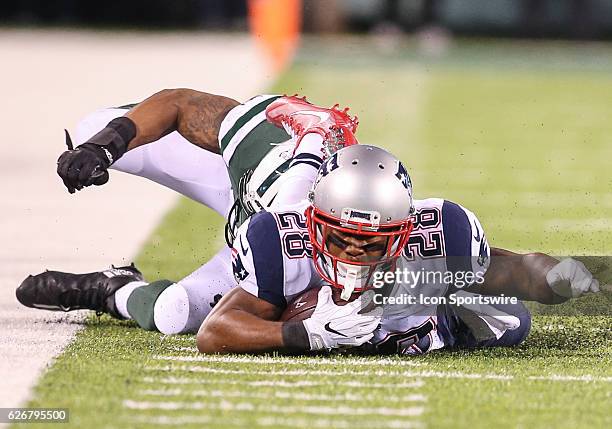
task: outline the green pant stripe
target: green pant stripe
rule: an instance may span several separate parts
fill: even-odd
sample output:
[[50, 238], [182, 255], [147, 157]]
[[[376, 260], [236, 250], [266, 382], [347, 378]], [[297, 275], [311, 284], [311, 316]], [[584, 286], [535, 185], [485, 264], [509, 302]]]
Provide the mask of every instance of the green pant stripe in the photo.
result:
[[265, 108], [280, 96], [274, 96], [263, 101], [259, 103], [249, 110], [237, 120], [234, 124], [221, 140], [220, 145], [221, 152], [223, 152], [239, 129], [255, 116], [265, 110]]
[[162, 292], [175, 282], [168, 280], [160, 280], [144, 286], [136, 287], [127, 299], [127, 308], [128, 312], [134, 321], [142, 328], [146, 330], [157, 330], [154, 320], [154, 311], [155, 303]]

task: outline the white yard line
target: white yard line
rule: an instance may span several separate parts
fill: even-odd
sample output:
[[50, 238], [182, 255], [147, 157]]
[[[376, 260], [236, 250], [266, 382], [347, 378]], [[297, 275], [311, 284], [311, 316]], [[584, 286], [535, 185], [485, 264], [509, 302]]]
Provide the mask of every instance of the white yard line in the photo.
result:
[[424, 407], [391, 408], [389, 407], [367, 407], [363, 406], [353, 407], [345, 405], [334, 406], [316, 405], [292, 405], [284, 406], [269, 404], [256, 404], [249, 402], [241, 402], [235, 403], [224, 400], [214, 403], [196, 401], [192, 402], [158, 401], [138, 401], [127, 399], [122, 402], [124, 407], [131, 410], [214, 410], [244, 412], [262, 412], [276, 414], [293, 414], [298, 413], [318, 415], [344, 415], [351, 416], [374, 415], [408, 417], [421, 415], [424, 411]]
[[[285, 426], [299, 428], [308, 428], [327, 429], [331, 428], [340, 429], [369, 429], [374, 428], [397, 429], [411, 429], [422, 428], [423, 424], [413, 419], [408, 420], [402, 419], [361, 419], [357, 422], [349, 420], [345, 420], [325, 418], [307, 418], [272, 416], [264, 416], [256, 419], [254, 424], [259, 427], [278, 426]], [[160, 425], [177, 426], [193, 424], [210, 425], [216, 424], [225, 427], [249, 427], [253, 425], [253, 421], [234, 417], [225, 417], [222, 419], [199, 415], [168, 415], [148, 416], [138, 415], [131, 420], [135, 423], [154, 425]]]
[[341, 370], [264, 370], [232, 369], [212, 368], [203, 366], [185, 365], [176, 365], [172, 366], [147, 366], [143, 369], [147, 371], [153, 371], [174, 372], [183, 371], [199, 373], [222, 374], [263, 375], [272, 376], [276, 375], [285, 376], [317, 376], [321, 375], [325, 376], [354, 377], [362, 376], [371, 377], [411, 377], [418, 378], [422, 377], [445, 378], [482, 379], [493, 379], [508, 380], [514, 377], [510, 375], [492, 374], [477, 374], [453, 372], [422, 371], [424, 372], [402, 371], [372, 370], [368, 371], [356, 371], [349, 368]]
[[570, 382], [604, 382], [608, 383], [612, 382], [612, 377], [599, 377], [591, 375], [575, 376], [552, 375], [550, 376], [530, 376], [526, 379], [533, 380], [557, 381]]
[[425, 365], [425, 363], [404, 359], [394, 359], [386, 357], [381, 357], [374, 359], [376, 360], [356, 357], [350, 359], [318, 358], [267, 357], [249, 356], [242, 357], [228, 356], [208, 356], [204, 355], [188, 356], [167, 356], [157, 355], [152, 359], [164, 361], [189, 362], [228, 363], [238, 363], [255, 364], [302, 365], [325, 366], [343, 365], [352, 367], [356, 366], [397, 367], [417, 367]]
[[551, 375], [547, 376], [529, 376], [525, 377], [503, 374], [450, 372], [436, 371], [386, 371], [382, 370], [360, 371], [345, 369], [339, 371], [327, 370], [279, 370], [257, 371], [242, 369], [232, 369], [210, 368], [202, 366], [192, 366], [177, 365], [173, 366], [145, 367], [145, 371], [176, 372], [183, 371], [199, 373], [220, 374], [230, 374], [280, 376], [316, 376], [321, 375], [326, 376], [359, 377], [357, 376], [378, 377], [410, 378], [436, 378], [498, 380], [502, 381], [517, 380], [540, 380], [586, 382], [612, 382], [612, 377], [600, 377], [592, 375], [572, 376]]
[[[277, 399], [285, 399], [305, 401], [358, 402], [363, 404], [368, 401], [381, 400], [380, 396], [369, 394], [356, 394], [348, 393], [332, 395], [324, 394], [297, 392], [290, 390], [276, 390], [270, 393], [252, 392], [247, 392], [235, 390], [196, 390], [174, 389], [150, 389], [137, 392], [138, 396], [151, 396], [168, 397], [184, 395], [194, 397], [229, 398]], [[411, 395], [385, 396], [385, 402], [427, 402], [427, 396], [420, 394], [409, 394]]]
[[[236, 385], [270, 387], [300, 388], [311, 387], [329, 386], [330, 382], [303, 380], [298, 380], [289, 382], [282, 380], [263, 380], [257, 381], [235, 380], [219, 379], [215, 380], [207, 379], [199, 379], [175, 377], [144, 377], [141, 382], [157, 385], [161, 384], [170, 385], [194, 385], [211, 384]], [[423, 380], [417, 380], [406, 382], [394, 382], [384, 383], [376, 382], [372, 383], [359, 381], [348, 380], [344, 381], [340, 380], [334, 380], [333, 385], [338, 386], [360, 388], [383, 389], [417, 389], [424, 385]]]
[[[65, 149], [63, 128], [73, 129], [79, 120], [96, 109], [139, 101], [164, 88], [191, 87], [244, 100], [260, 92], [272, 75], [263, 69], [260, 56], [247, 35], [212, 35], [204, 33], [150, 33], [66, 31], [0, 30], [0, 54], [3, 64], [0, 91], [4, 105], [3, 120], [7, 124], [0, 147], [0, 170], [2, 179], [0, 267], [0, 381], [0, 407], [18, 407], [27, 401], [31, 387], [48, 364], [71, 340], [81, 325], [83, 313], [68, 315], [27, 309], [20, 306], [15, 299], [15, 289], [28, 274], [41, 272], [46, 268], [77, 272], [97, 271], [112, 264], [129, 263], [164, 214], [176, 202], [176, 194], [144, 179], [113, 172], [108, 184], [69, 195], [55, 172], [57, 157]], [[134, 65], [129, 73], [125, 67], [109, 66], [127, 63]], [[103, 58], [105, 65], [92, 68]]]

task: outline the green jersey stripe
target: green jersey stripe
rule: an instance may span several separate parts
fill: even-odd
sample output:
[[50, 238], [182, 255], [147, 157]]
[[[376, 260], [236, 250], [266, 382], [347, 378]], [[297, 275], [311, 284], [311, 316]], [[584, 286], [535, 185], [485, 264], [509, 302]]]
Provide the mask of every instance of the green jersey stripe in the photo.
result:
[[249, 120], [246, 124], [239, 129], [222, 152], [223, 158], [228, 166], [232, 159], [237, 148], [244, 144], [246, 137], [250, 135], [256, 128], [262, 125], [273, 125], [267, 122], [264, 111], [262, 111]]
[[274, 96], [263, 101], [259, 103], [249, 110], [237, 120], [234, 124], [221, 140], [220, 144], [220, 148], [222, 152], [223, 152], [231, 140], [241, 127], [242, 127], [248, 122], [255, 116], [265, 110], [265, 108], [280, 96]]

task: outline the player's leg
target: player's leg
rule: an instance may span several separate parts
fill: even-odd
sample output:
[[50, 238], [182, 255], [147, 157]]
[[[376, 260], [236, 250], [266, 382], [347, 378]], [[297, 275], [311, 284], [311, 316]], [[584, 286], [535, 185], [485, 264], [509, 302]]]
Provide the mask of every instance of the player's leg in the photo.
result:
[[480, 305], [473, 307], [459, 305], [459, 306], [447, 304], [438, 306], [438, 328], [444, 340], [446, 346], [452, 348], [503, 347], [519, 345], [527, 338], [531, 327], [531, 316], [529, 311], [520, 301], [515, 304], [509, 303], [500, 304]]
[[81, 274], [77, 274], [48, 271], [25, 279], [16, 291], [17, 298], [23, 305], [34, 308], [58, 311], [68, 311], [86, 309], [109, 314], [118, 319], [133, 319], [142, 328], [148, 330], [157, 330], [165, 334], [195, 333], [219, 299], [236, 284], [233, 276], [230, 250], [224, 246], [212, 259], [186, 278], [176, 283], [169, 280], [160, 280], [150, 283], [146, 282], [140, 272], [133, 266], [114, 268], [100, 272]]
[[123, 317], [133, 319], [143, 328], [149, 330], [156, 330], [168, 335], [175, 334], [195, 333], [219, 299], [236, 284], [232, 271], [230, 249], [225, 247], [198, 270], [176, 283], [165, 280], [149, 284], [134, 282], [118, 290], [115, 296], [115, 301], [118, 311]]
[[[205, 205], [226, 217], [234, 199], [226, 166], [221, 156], [198, 147], [190, 143], [177, 132], [173, 132], [155, 142], [130, 150], [112, 165], [112, 169], [147, 178]], [[76, 144], [81, 144], [105, 126], [110, 120], [123, 115], [127, 112], [128, 108], [107, 108], [92, 113], [78, 123], [75, 135]]]
[[[57, 305], [64, 290], [63, 283], [45, 273], [26, 279], [16, 293], [24, 305], [65, 311], [87, 308], [108, 313], [116, 317], [134, 319], [143, 329], [156, 330], [170, 334], [196, 331], [214, 304], [216, 295], [222, 295], [235, 285], [231, 268], [229, 249], [225, 248], [219, 254], [189, 277], [177, 283], [167, 280], [146, 283], [141, 278], [124, 278], [112, 281], [112, 288], [107, 287], [108, 282], [95, 273], [90, 276], [62, 273], [63, 277], [81, 279], [82, 292], [74, 295], [69, 302]], [[219, 138], [223, 156], [228, 165], [227, 169], [221, 157], [210, 153], [190, 144], [177, 133], [173, 133], [151, 144], [130, 151], [113, 165], [115, 169], [148, 178], [175, 190], [213, 208], [225, 216], [232, 201], [227, 170], [235, 183], [250, 169], [254, 169], [263, 158], [275, 145], [288, 139], [288, 134], [265, 121], [265, 108], [276, 96], [261, 96], [254, 98], [230, 111], [222, 124]], [[113, 118], [125, 114], [126, 109], [106, 109], [93, 113], [79, 124], [77, 135], [78, 142], [82, 142], [94, 134]], [[39, 302], [37, 293], [24, 293], [31, 290], [32, 283], [51, 297], [52, 305]], [[93, 305], [80, 299], [94, 289], [99, 290], [103, 297]]]

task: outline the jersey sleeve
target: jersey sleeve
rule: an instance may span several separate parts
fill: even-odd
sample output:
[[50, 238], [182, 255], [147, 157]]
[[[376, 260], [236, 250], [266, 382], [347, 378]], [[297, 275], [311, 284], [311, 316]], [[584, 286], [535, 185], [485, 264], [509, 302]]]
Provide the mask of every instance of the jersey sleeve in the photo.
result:
[[477, 282], [482, 282], [490, 262], [490, 249], [482, 225], [474, 213], [455, 203], [444, 200], [442, 207], [442, 218], [444, 238], [444, 245], [448, 271], [453, 273], [455, 287], [460, 288], [468, 287]]
[[252, 294], [278, 307], [283, 308], [287, 305], [284, 288], [284, 262], [278, 228], [275, 219], [271, 213], [263, 211], [255, 214], [242, 224], [238, 230], [232, 248], [232, 263], [234, 275], [239, 287]]

